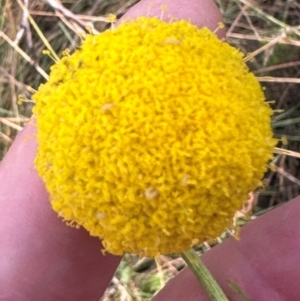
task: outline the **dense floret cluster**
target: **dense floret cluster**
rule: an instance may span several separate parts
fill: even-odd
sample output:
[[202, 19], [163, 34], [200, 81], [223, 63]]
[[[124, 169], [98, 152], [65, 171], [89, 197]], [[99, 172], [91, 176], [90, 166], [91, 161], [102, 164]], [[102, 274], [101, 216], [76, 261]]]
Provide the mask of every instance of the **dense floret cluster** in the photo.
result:
[[109, 252], [119, 255], [128, 252], [151, 256], [161, 253], [183, 252], [204, 239], [218, 235], [231, 221], [234, 212], [247, 198], [249, 192], [259, 186], [275, 144], [270, 125], [272, 111], [266, 103], [259, 83], [243, 62], [241, 52], [221, 41], [206, 28], [200, 29], [185, 21], [166, 23], [156, 18], [141, 17], [100, 34], [88, 36], [80, 48], [71, 55], [66, 56], [53, 66], [48, 82], [40, 87], [35, 96], [39, 146], [36, 161], [37, 170], [45, 182], [50, 195], [53, 208], [67, 221], [73, 221], [87, 229], [92, 235], [102, 238], [104, 246]]

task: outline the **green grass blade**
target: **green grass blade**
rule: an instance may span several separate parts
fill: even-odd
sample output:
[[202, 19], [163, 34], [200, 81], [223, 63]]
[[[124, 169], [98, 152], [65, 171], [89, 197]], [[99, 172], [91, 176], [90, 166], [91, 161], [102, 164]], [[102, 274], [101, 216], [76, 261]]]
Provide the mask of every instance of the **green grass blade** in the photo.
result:
[[274, 122], [273, 120], [271, 124], [272, 126], [272, 128], [281, 127], [283, 127], [297, 123], [299, 123], [300, 121], [300, 117], [298, 118], [290, 119]]
[[283, 118], [287, 117], [293, 113], [299, 108], [300, 108], [300, 103], [297, 105], [285, 112], [272, 118], [272, 123], [283, 119]]

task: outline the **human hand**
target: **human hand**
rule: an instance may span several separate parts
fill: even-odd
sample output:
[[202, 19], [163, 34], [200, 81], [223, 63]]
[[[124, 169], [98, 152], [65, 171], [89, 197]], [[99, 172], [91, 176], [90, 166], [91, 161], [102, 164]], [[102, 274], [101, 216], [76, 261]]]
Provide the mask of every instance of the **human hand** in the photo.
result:
[[[98, 239], [90, 237], [84, 229], [77, 230], [66, 226], [52, 209], [43, 183], [36, 172], [33, 164], [37, 146], [35, 139], [36, 127], [32, 124], [27, 126], [18, 136], [0, 166], [0, 301], [55, 300], [55, 301], [98, 300], [107, 286], [121, 258], [109, 255], [103, 256], [100, 251], [102, 247]], [[150, 15], [161, 15], [161, 5], [167, 5], [168, 9], [164, 16], [167, 20], [169, 15], [181, 19], [188, 19], [200, 27], [206, 25], [212, 30], [216, 29], [221, 18], [219, 12], [211, 0], [192, 0], [187, 3], [185, 1], [159, 0], [153, 1], [143, 0], [131, 9], [124, 17], [125, 19], [147, 14], [150, 3], [152, 4]], [[223, 35], [223, 31], [219, 31], [219, 35]]]
[[[299, 236], [300, 230], [300, 222], [299, 218], [300, 210], [300, 197], [298, 197], [247, 224], [242, 228], [238, 240], [232, 237], [214, 247], [208, 252], [201, 256], [201, 258], [221, 287], [230, 301], [260, 301], [264, 300], [281, 301], [293, 301], [299, 300], [300, 296], [298, 281], [300, 274], [299, 252], [300, 244]], [[152, 301], [178, 300], [193, 301], [197, 300], [206, 301], [210, 300], [200, 285], [192, 272], [187, 267], [180, 274], [170, 281], [167, 285]]]

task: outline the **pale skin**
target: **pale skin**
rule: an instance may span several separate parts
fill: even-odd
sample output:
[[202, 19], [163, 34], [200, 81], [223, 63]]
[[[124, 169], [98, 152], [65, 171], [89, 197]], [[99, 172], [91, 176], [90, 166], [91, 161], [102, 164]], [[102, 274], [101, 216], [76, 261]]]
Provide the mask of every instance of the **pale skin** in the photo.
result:
[[[35, 139], [36, 129], [34, 125], [27, 125], [17, 138], [0, 166], [0, 301], [83, 301], [97, 301], [104, 292], [118, 265], [121, 258], [107, 254], [103, 256], [101, 252], [101, 243], [99, 239], [93, 238], [83, 229], [79, 230], [66, 226], [51, 208], [48, 195], [42, 181], [35, 171], [33, 162], [37, 146]], [[219, 247], [215, 247], [204, 256], [204, 260], [223, 287], [230, 300], [242, 300], [229, 284], [234, 282], [248, 295], [252, 295], [254, 300], [267, 300], [262, 289], [264, 285], [285, 285], [285, 289], [294, 292], [299, 287], [289, 279], [299, 279], [300, 264], [295, 252], [290, 252], [289, 256], [281, 258], [291, 268], [285, 269], [277, 263], [278, 256], [282, 255], [288, 249], [299, 250], [300, 244], [299, 239], [295, 239], [295, 233], [300, 233], [300, 209], [299, 200], [295, 200], [257, 220], [241, 231], [241, 241], [229, 240]], [[123, 17], [126, 19], [149, 14], [149, 7], [151, 3], [150, 16], [155, 15], [161, 16], [161, 4], [168, 7], [162, 18], [188, 19], [199, 27], [206, 26], [215, 31], [222, 18], [212, 0], [150, 0], [142, 0]], [[185, 270], [156, 297], [155, 301], [166, 300], [209, 300], [189, 270]], [[278, 292], [272, 294], [268, 300], [283, 301], [284, 292], [277, 288]], [[263, 264], [264, 270], [260, 277], [252, 276], [253, 269], [259, 269]], [[280, 280], [273, 275], [277, 272], [284, 273]], [[282, 244], [278, 245], [278, 240], [272, 240], [272, 236], [280, 239]], [[279, 229], [274, 228], [274, 224], [282, 223]], [[224, 33], [221, 29], [218, 33], [220, 37], [224, 37]], [[268, 251], [267, 259], [260, 255]], [[293, 232], [288, 221], [293, 221]]]

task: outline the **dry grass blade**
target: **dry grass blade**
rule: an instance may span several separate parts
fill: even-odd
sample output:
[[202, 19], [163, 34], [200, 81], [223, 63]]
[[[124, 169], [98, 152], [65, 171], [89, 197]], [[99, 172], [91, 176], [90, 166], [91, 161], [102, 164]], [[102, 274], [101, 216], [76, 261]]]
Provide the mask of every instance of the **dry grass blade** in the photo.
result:
[[53, 57], [56, 61], [59, 61], [59, 57], [54, 50], [41, 30], [34, 20], [30, 15], [28, 10], [23, 4], [21, 1], [22, 0], [17, 0], [18, 3], [24, 12], [26, 16], [29, 20], [31, 24], [34, 28], [43, 42], [44, 44], [50, 52]]
[[0, 123], [4, 124], [11, 127], [12, 128], [18, 130], [16, 131], [20, 131], [24, 128], [22, 127], [18, 125], [17, 125], [6, 118], [0, 118]]
[[1, 131], [0, 133], [0, 139], [2, 139], [5, 143], [10, 144], [14, 141], [9, 137], [3, 133]]
[[300, 180], [293, 176], [287, 172], [282, 168], [275, 165], [273, 165], [272, 168], [273, 168], [279, 173], [288, 179], [292, 182], [293, 182], [299, 186], [300, 186]]
[[294, 78], [278, 77], [264, 76], [266, 77], [257, 77], [257, 79], [261, 82], [269, 82], [284, 83], [288, 83], [299, 84], [300, 82], [300, 78]]
[[259, 73], [263, 73], [267, 72], [274, 71], [281, 69], [285, 69], [286, 68], [300, 66], [300, 61], [295, 61], [287, 63], [286, 63], [275, 65], [272, 66], [259, 69], [254, 72], [255, 74]]
[[286, 35], [282, 35], [276, 38], [275, 38], [269, 42], [265, 45], [251, 53], [247, 54], [247, 56], [243, 59], [245, 63], [251, 60], [257, 55], [262, 52], [266, 50], [272, 46], [278, 43]]
[[274, 153], [278, 154], [283, 155], [291, 156], [296, 158], [300, 158], [300, 152], [296, 152], [280, 148], [277, 147], [274, 149]]
[[285, 23], [279, 20], [273, 16], [260, 9], [258, 3], [253, 2], [255, 1], [241, 0], [236, 0], [244, 4], [248, 7], [252, 9], [260, 16], [268, 21], [269, 21], [275, 24], [289, 32], [292, 32], [300, 36], [300, 32], [297, 27], [293, 27], [289, 26]]
[[[274, 39], [275, 38], [264, 36], [257, 37], [256, 35], [247, 34], [233, 33], [229, 33], [228, 32], [227, 37], [232, 38], [243, 40], [248, 40], [266, 42], [272, 42]], [[296, 46], [300, 46], [300, 41], [286, 36], [282, 34], [281, 39], [280, 38], [277, 42], [281, 44], [292, 45]]]
[[41, 67], [36, 64], [34, 60], [30, 58], [30, 56], [26, 54], [23, 50], [10, 39], [4, 32], [0, 32], [0, 37], [1, 37], [9, 43], [11, 47], [17, 51], [25, 60], [33, 66], [34, 66], [37, 71], [46, 79], [48, 79], [48, 75]]

